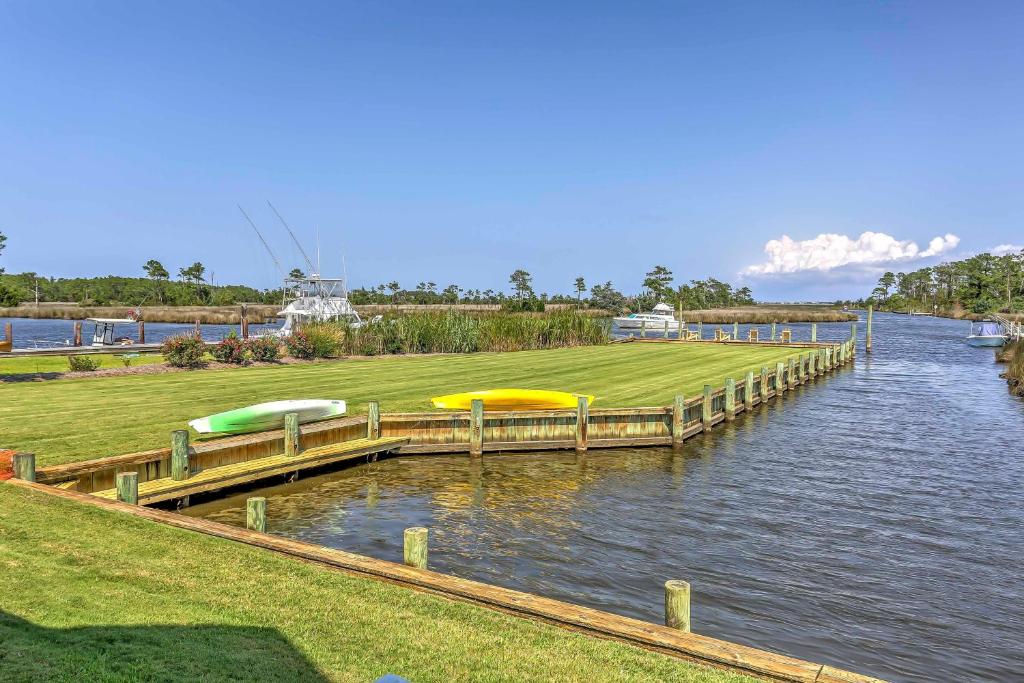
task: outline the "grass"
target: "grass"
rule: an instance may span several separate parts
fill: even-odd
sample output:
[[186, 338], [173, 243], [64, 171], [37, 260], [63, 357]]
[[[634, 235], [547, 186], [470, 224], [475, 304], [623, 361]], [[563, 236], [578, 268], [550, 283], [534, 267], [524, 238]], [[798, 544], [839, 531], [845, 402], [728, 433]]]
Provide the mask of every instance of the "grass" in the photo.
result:
[[370, 681], [391, 672], [418, 683], [461, 681], [667, 681], [721, 683], [751, 682], [751, 678], [686, 663], [638, 648], [586, 636], [369, 579], [357, 577], [241, 545], [0, 483], [0, 563], [4, 577], [4, 598], [0, 608], [0, 679], [24, 681], [246, 681]]
[[[0, 375], [48, 374], [53, 373], [61, 373], [69, 371], [67, 356], [14, 357], [10, 358], [0, 356]], [[88, 354], [88, 357], [99, 359], [101, 369], [112, 368], [123, 368], [124, 364], [120, 355], [102, 354]], [[162, 362], [163, 358], [158, 354], [144, 354], [131, 360], [131, 366], [146, 365]]]
[[740, 345], [634, 343], [537, 351], [423, 356], [390, 356], [272, 367], [260, 367], [149, 375], [129, 375], [0, 385], [0, 422], [4, 447], [34, 452], [40, 467], [165, 446], [171, 430], [182, 428], [187, 420], [236, 407], [271, 400], [307, 398], [339, 398], [348, 400], [350, 413], [364, 412], [368, 400], [379, 400], [384, 412], [431, 410], [430, 396], [476, 389], [508, 387], [563, 390], [597, 395], [595, 407], [669, 405], [676, 394], [696, 395], [706, 382], [720, 387], [728, 376], [740, 379], [748, 369], [758, 370], [799, 352], [796, 348]]

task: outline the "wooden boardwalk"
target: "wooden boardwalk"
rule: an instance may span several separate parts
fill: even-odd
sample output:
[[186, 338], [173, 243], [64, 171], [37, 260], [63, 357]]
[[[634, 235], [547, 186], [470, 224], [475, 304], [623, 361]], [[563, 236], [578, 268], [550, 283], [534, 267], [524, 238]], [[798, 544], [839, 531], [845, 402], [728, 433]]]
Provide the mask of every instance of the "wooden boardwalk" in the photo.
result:
[[[187, 479], [175, 480], [169, 476], [140, 483], [138, 489], [138, 504], [151, 504], [256, 481], [268, 477], [350, 460], [396, 449], [410, 441], [407, 437], [383, 437], [375, 439], [357, 439], [329, 445], [310, 448], [294, 456], [280, 454], [203, 470], [190, 475]], [[117, 499], [117, 488], [97, 491], [92, 495], [112, 500]]]

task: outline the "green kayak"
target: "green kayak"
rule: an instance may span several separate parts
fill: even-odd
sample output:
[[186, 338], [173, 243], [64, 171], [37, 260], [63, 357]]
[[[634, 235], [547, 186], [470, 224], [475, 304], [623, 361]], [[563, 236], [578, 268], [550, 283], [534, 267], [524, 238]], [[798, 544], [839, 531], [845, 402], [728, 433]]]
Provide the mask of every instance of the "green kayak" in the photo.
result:
[[313, 399], [309, 400], [288, 400], [267, 402], [223, 412], [189, 421], [189, 425], [196, 431], [203, 434], [210, 433], [238, 434], [282, 428], [286, 413], [298, 413], [299, 423], [306, 423], [344, 415], [346, 411], [346, 403], [342, 400], [328, 400]]

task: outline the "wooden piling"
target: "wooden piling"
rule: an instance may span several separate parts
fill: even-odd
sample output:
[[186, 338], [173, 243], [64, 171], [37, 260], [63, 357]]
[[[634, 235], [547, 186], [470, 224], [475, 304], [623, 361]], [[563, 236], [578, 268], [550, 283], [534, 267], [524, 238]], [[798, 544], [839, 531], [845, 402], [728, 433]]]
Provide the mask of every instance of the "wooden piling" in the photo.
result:
[[677, 394], [674, 398], [672, 410], [672, 420], [671, 431], [673, 447], [677, 448], [681, 446], [683, 442], [683, 434], [685, 426], [685, 400], [683, 394]]
[[851, 321], [851, 330], [850, 339], [855, 341], [857, 338], [857, 321]]
[[816, 364], [817, 352], [812, 352], [808, 354], [807, 362], [808, 364], [807, 380], [813, 379], [816, 375]]
[[774, 342], [775, 340], [776, 342], [776, 328], [777, 324], [774, 320], [771, 324], [770, 333], [770, 340]]
[[404, 541], [403, 556], [405, 565], [420, 569], [426, 569], [428, 564], [428, 529], [424, 527], [414, 527], [405, 529], [404, 534]]
[[642, 320], [641, 323], [641, 336], [646, 339], [646, 320]]
[[784, 376], [785, 370], [785, 366], [783, 362], [779, 361], [776, 365], [775, 380], [775, 388], [777, 396], [781, 396], [786, 391], [787, 385]]
[[12, 458], [12, 469], [14, 478], [32, 482], [36, 481], [35, 455], [32, 453], [15, 453]]
[[201, 323], [199, 319], [196, 319], [194, 327], [194, 333], [197, 338], [201, 338]]
[[869, 304], [867, 314], [866, 328], [865, 345], [865, 349], [867, 353], [871, 353], [872, 343], [872, 331], [873, 309], [873, 305]]
[[171, 476], [173, 480], [179, 481], [188, 479], [190, 473], [189, 432], [186, 430], [174, 430], [172, 433], [171, 456]]
[[250, 530], [262, 533], [266, 533], [266, 522], [267, 502], [265, 497], [251, 497], [246, 499], [246, 528]]
[[733, 421], [735, 418], [735, 402], [736, 386], [735, 379], [730, 377], [725, 380], [725, 417], [726, 421]]
[[691, 590], [688, 582], [677, 580], [670, 580], [665, 583], [665, 626], [685, 632], [691, 632], [690, 603]]
[[812, 343], [817, 341], [817, 323], [811, 322], [811, 331], [810, 340]]
[[146, 343], [145, 340], [145, 322], [142, 320], [138, 320], [138, 343], [142, 344]]
[[375, 440], [380, 437], [380, 410], [378, 401], [370, 401], [368, 405], [367, 438]]
[[791, 389], [796, 386], [795, 358], [790, 357], [787, 362], [787, 388]]
[[744, 383], [744, 404], [745, 410], [749, 412], [753, 406], [753, 398], [754, 376], [753, 371], [747, 371]]
[[759, 396], [762, 404], [766, 402], [768, 398], [769, 386], [769, 375], [767, 366], [763, 366], [761, 370], [761, 379]]
[[484, 407], [482, 399], [473, 399], [471, 403], [470, 425], [469, 429], [470, 435], [470, 454], [478, 456], [482, 455], [483, 435], [483, 419]]
[[284, 456], [293, 457], [301, 453], [300, 440], [299, 417], [297, 413], [286, 413], [284, 417]]
[[703, 321], [699, 321], [697, 325], [698, 339], [703, 339]]
[[587, 448], [589, 421], [589, 413], [588, 400], [586, 396], [578, 396], [577, 406], [575, 440], [575, 448], [578, 453], [586, 452]]
[[82, 347], [82, 321], [75, 321], [73, 328], [73, 345], [76, 347]]
[[819, 358], [818, 359], [819, 374], [823, 375], [827, 373], [828, 369], [826, 364], [827, 358], [826, 349], [823, 348], [818, 351]]
[[134, 505], [138, 504], [138, 472], [124, 472], [116, 474], [116, 497], [118, 501]]
[[739, 324], [736, 320], [733, 324], [733, 331], [732, 336], [733, 340], [739, 340]]
[[664, 335], [663, 335], [665, 339], [670, 339], [669, 335], [670, 331], [669, 324], [668, 320], [665, 320], [664, 323]]
[[[13, 327], [11, 322], [4, 322], [4, 341], [13, 343]], [[79, 325], [81, 323], [75, 323]]]
[[713, 390], [711, 384], [705, 384], [703, 390], [702, 415], [702, 431], [705, 433], [710, 432], [712, 428], [712, 392]]
[[244, 340], [249, 338], [249, 326], [247, 305], [242, 304], [240, 308], [240, 331], [242, 339]]

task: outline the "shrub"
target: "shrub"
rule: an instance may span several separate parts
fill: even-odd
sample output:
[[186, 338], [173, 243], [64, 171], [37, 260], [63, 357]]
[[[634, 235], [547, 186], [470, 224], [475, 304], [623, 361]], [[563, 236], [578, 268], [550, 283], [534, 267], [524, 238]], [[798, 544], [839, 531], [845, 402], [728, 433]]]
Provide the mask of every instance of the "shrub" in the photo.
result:
[[280, 355], [280, 343], [276, 338], [268, 336], [250, 338], [245, 344], [245, 348], [248, 352], [253, 360], [259, 362], [272, 362], [277, 360]]
[[70, 371], [77, 372], [89, 372], [97, 370], [100, 366], [100, 360], [94, 356], [80, 355], [69, 355], [67, 358]]
[[198, 368], [204, 366], [205, 345], [198, 336], [185, 334], [168, 338], [162, 343], [162, 353], [168, 364], [174, 367], [187, 368]]
[[212, 348], [211, 353], [216, 360], [223, 363], [240, 364], [245, 360], [245, 347], [242, 342], [233, 331]]
[[304, 330], [293, 331], [289, 336], [285, 337], [285, 345], [289, 354], [294, 358], [305, 359], [311, 359], [315, 357], [315, 351], [312, 342], [309, 338]]

